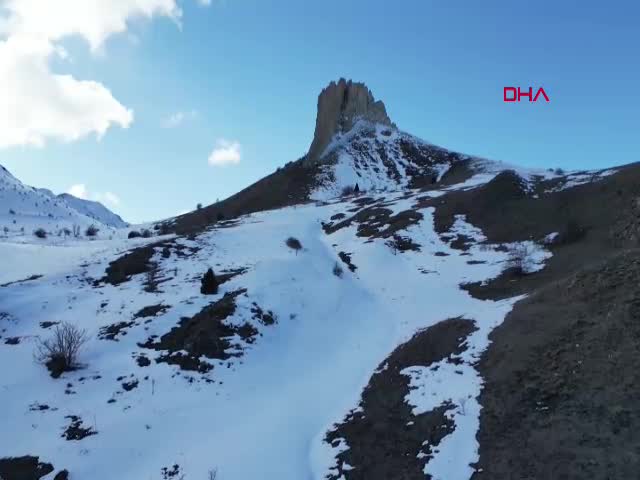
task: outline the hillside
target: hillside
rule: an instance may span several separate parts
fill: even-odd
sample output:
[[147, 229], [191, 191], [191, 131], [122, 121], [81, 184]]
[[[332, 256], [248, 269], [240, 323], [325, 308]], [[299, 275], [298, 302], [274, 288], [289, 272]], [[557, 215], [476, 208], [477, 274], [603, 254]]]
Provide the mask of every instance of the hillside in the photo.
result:
[[[166, 222], [165, 237], [127, 240], [118, 236], [94, 249], [79, 244], [66, 268], [50, 260], [59, 254], [52, 245], [37, 252], [41, 270], [33, 273], [13, 264], [12, 281], [0, 286], [0, 364], [17, 366], [0, 370], [0, 416], [11, 436], [0, 436], [0, 476], [4, 479], [288, 479], [363, 480], [414, 479], [635, 478], [638, 462], [638, 375], [637, 294], [640, 191], [640, 168], [637, 164], [600, 171], [569, 172], [525, 169], [445, 150], [397, 129], [365, 85], [341, 80], [330, 84], [319, 96], [316, 132], [306, 155], [226, 200]], [[49, 338], [64, 321], [86, 331], [87, 341], [72, 369], [33, 361], [39, 340]], [[216, 288], [201, 290], [207, 269], [215, 271]]]
[[43, 228], [50, 236], [63, 235], [65, 229], [72, 231], [76, 225], [83, 233], [88, 226], [94, 225], [106, 232], [125, 227], [128, 225], [118, 216], [99, 203], [78, 198], [68, 194], [55, 195], [49, 190], [35, 188], [24, 184], [16, 178], [6, 169], [0, 165], [0, 235], [11, 238], [28, 236], [32, 236], [34, 230]]

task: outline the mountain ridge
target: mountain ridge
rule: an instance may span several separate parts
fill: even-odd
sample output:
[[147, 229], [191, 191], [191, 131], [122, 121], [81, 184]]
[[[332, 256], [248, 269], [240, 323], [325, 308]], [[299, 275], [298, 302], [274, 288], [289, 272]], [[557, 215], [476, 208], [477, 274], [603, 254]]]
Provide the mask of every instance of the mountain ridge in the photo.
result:
[[10, 236], [31, 235], [34, 230], [42, 228], [50, 233], [57, 234], [65, 230], [70, 230], [75, 226], [84, 229], [93, 224], [105, 230], [124, 228], [128, 226], [119, 216], [100, 203], [78, 198], [66, 193], [57, 195], [45, 188], [37, 188], [24, 184], [12, 174], [4, 166], [0, 165], [0, 204], [3, 208], [0, 212], [0, 224], [6, 229], [5, 233]]

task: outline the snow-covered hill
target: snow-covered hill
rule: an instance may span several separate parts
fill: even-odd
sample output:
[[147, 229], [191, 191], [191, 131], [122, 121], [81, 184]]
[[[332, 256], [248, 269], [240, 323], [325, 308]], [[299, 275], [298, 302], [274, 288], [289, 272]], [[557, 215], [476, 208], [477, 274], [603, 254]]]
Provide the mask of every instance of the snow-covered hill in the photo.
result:
[[41, 228], [45, 230], [48, 236], [64, 236], [65, 232], [73, 233], [74, 227], [83, 235], [87, 227], [94, 225], [102, 231], [101, 236], [108, 234], [113, 234], [116, 229], [126, 227], [126, 223], [118, 216], [99, 203], [80, 199], [68, 194], [56, 195], [46, 189], [39, 189], [25, 185], [0, 165], [0, 236], [13, 238], [18, 237], [32, 237], [34, 231]]
[[[122, 233], [92, 242], [28, 245], [2, 241], [0, 280], [0, 367], [0, 421], [9, 435], [0, 435], [0, 476], [28, 471], [45, 480], [75, 479], [228, 480], [386, 480], [394, 478], [460, 480], [482, 477], [480, 447], [482, 412], [496, 405], [479, 404], [484, 382], [480, 360], [490, 345], [489, 336], [535, 285], [563, 277], [600, 249], [612, 231], [609, 215], [581, 215], [584, 197], [598, 206], [637, 204], [624, 196], [636, 187], [611, 181], [616, 170], [571, 173], [524, 169], [451, 152], [399, 131], [367, 90], [331, 87], [321, 110], [337, 116], [319, 119], [311, 153], [228, 200], [181, 218], [187, 234], [127, 240]], [[0, 189], [18, 218], [34, 228], [44, 222], [95, 222], [50, 193], [25, 187], [5, 171]], [[34, 362], [34, 351], [64, 323], [85, 331], [87, 339], [72, 370]], [[534, 385], [536, 378], [526, 385], [526, 408], [545, 413], [554, 397]], [[636, 239], [637, 213], [625, 211], [614, 221], [619, 241]], [[203, 294], [200, 283], [210, 267], [216, 274], [219, 290]], [[358, 183], [359, 194], [344, 192]], [[553, 275], [544, 277], [555, 260]]]
[[[105, 271], [127, 245], [114, 241], [112, 253], [94, 253], [65, 273], [48, 273], [43, 260], [43, 278], [0, 288], [4, 315], [0, 364], [21, 364], [21, 369], [2, 372], [4, 424], [14, 435], [0, 439], [0, 451], [9, 456], [35, 454], [59, 468], [68, 468], [76, 478], [114, 479], [170, 478], [164, 468], [190, 479], [207, 478], [207, 471], [217, 469], [220, 479], [278, 478], [282, 479], [321, 478], [337, 471], [336, 454], [350, 446], [327, 444], [324, 435], [358, 405], [361, 390], [384, 359], [418, 330], [446, 319], [463, 316], [473, 322], [477, 330], [464, 341], [464, 353], [440, 363], [437, 374], [419, 365], [405, 373], [416, 389], [406, 401], [417, 413], [446, 402], [466, 401], [449, 412], [456, 428], [438, 449], [424, 455], [425, 471], [445, 480], [468, 479], [477, 456], [478, 396], [480, 380], [473, 364], [487, 344], [487, 334], [501, 322], [515, 300], [497, 302], [473, 300], [459, 285], [498, 276], [508, 256], [499, 246], [479, 245], [483, 235], [460, 217], [454, 233], [470, 236], [474, 245], [466, 252], [457, 251], [434, 231], [431, 207], [421, 208], [418, 192], [411, 195], [392, 193], [376, 195], [367, 207], [356, 197], [322, 206], [313, 204], [247, 216], [212, 229], [191, 240], [177, 239], [138, 250], [149, 258], [145, 273], [133, 275], [111, 285]], [[89, 331], [90, 339], [80, 358], [85, 367], [54, 380], [32, 357], [37, 340], [51, 335], [51, 322], [67, 321]], [[394, 228], [395, 219], [413, 212], [415, 224], [388, 238], [358, 234], [366, 222], [339, 223], [373, 205], [387, 212], [386, 220], [376, 219], [377, 228]], [[200, 277], [211, 266], [225, 280], [216, 296], [200, 295]], [[298, 238], [303, 248], [297, 252], [285, 244], [287, 237]], [[437, 397], [425, 396], [430, 382], [438, 382]], [[82, 437], [72, 441], [65, 432], [80, 430]], [[549, 254], [539, 248], [538, 263]]]

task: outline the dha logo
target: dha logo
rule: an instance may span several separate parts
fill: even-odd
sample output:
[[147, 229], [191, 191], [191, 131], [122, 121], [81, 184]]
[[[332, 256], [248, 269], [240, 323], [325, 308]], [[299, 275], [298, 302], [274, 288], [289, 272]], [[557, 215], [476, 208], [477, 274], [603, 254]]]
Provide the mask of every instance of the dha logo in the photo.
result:
[[527, 97], [530, 102], [537, 102], [541, 94], [548, 103], [550, 100], [548, 96], [542, 87], [540, 87], [534, 97], [533, 94], [533, 90], [531, 86], [527, 90], [522, 91], [520, 87], [504, 87], [504, 102], [520, 102], [522, 97]]

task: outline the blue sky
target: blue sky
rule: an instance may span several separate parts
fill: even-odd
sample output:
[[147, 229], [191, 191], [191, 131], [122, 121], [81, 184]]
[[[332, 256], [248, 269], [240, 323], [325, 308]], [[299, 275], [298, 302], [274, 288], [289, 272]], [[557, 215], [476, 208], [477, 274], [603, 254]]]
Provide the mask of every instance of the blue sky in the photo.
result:
[[[100, 42], [80, 27], [64, 26], [70, 34], [50, 33], [50, 43], [65, 50], [66, 55], [46, 57], [51, 72], [100, 83], [132, 116], [125, 129], [113, 121], [99, 141], [91, 132], [69, 142], [59, 133], [43, 136], [42, 146], [10, 139], [0, 150], [0, 162], [25, 183], [62, 192], [83, 184], [85, 197], [99, 199], [126, 219], [135, 222], [168, 217], [230, 195], [306, 152], [313, 134], [317, 94], [329, 81], [344, 77], [365, 82], [386, 105], [391, 119], [402, 129], [446, 148], [527, 166], [575, 168], [601, 168], [640, 160], [640, 65], [637, 60], [640, 47], [638, 2], [545, 1], [533, 2], [491, 1], [479, 2], [326, 0], [322, 2], [240, 0], [210, 1], [185, 0], [176, 4], [183, 10], [179, 22], [162, 10], [126, 17], [126, 31], [111, 32]], [[551, 103], [503, 103], [503, 86], [543, 86]], [[218, 158], [232, 163], [214, 166], [207, 161], [215, 148], [223, 148]], [[21, 95], [28, 95], [25, 79], [19, 76]], [[124, 108], [112, 115], [127, 124]], [[0, 0], [0, 5], [13, 4], [30, 0]], [[157, 0], [158, 5], [172, 5], [175, 0]], [[92, 0], [109, 9], [107, 0]], [[93, 38], [97, 48], [91, 49], [87, 38]]]

